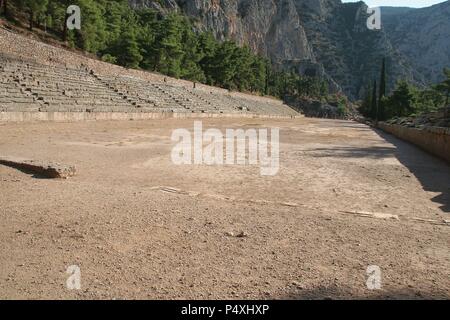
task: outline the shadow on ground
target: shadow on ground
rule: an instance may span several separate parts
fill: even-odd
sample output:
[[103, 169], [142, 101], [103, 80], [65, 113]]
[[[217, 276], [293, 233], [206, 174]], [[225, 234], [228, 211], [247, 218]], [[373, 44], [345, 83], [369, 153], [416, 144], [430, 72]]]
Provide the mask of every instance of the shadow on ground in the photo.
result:
[[329, 157], [352, 158], [367, 158], [380, 159], [395, 156], [396, 150], [394, 147], [375, 147], [359, 148], [349, 146], [351, 147], [318, 148], [313, 150], [313, 157]]
[[317, 157], [363, 158], [380, 159], [394, 157], [408, 169], [419, 181], [425, 191], [440, 193], [430, 200], [440, 204], [440, 209], [446, 213], [450, 213], [450, 165], [444, 161], [430, 154], [411, 144], [382, 131], [377, 129], [373, 129], [381, 138], [392, 145], [392, 147], [374, 147], [360, 148], [354, 147], [324, 148], [320, 148], [312, 150], [312, 156]]
[[49, 180], [52, 179], [48, 177], [43, 174], [38, 173], [33, 170], [21, 167], [20, 165], [6, 164], [0, 163], [0, 167], [1, 165], [15, 169], [24, 173], [31, 176], [32, 178], [37, 179]]
[[432, 292], [427, 292], [415, 289], [410, 287], [398, 290], [389, 290], [381, 288], [380, 290], [371, 290], [367, 289], [362, 293], [356, 293], [349, 288], [342, 288], [335, 285], [330, 286], [321, 286], [311, 289], [293, 289], [291, 293], [280, 298], [284, 300], [369, 300], [367, 299], [376, 300], [446, 300], [450, 298], [449, 292], [440, 291]]
[[396, 147], [394, 154], [397, 159], [418, 179], [425, 191], [441, 193], [430, 200], [440, 204], [440, 209], [446, 213], [450, 213], [450, 165], [446, 162], [432, 155], [409, 143], [399, 139], [390, 134], [384, 132], [380, 130], [374, 130], [381, 138], [390, 143]]

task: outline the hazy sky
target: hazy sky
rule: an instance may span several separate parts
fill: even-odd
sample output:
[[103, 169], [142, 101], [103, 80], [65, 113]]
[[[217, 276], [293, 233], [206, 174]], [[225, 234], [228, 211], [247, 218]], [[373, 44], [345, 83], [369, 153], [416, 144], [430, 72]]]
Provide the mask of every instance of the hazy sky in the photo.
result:
[[[446, 1], [440, 0], [363, 0], [367, 5], [371, 7], [384, 6], [392, 6], [413, 7], [417, 7], [417, 8], [430, 6], [439, 3], [444, 2]], [[343, 2], [357, 2], [360, 0], [343, 0]]]

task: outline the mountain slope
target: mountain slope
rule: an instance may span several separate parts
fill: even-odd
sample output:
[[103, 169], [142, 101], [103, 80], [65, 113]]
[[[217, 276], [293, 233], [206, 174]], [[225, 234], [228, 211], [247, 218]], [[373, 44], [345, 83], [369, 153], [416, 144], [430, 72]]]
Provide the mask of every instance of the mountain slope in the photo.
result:
[[443, 79], [442, 69], [445, 67], [450, 67], [450, 1], [445, 2], [426, 8], [413, 10], [392, 14], [383, 15], [385, 29], [390, 41], [395, 44], [398, 49], [410, 62], [413, 68], [424, 77], [425, 81], [429, 83], [434, 83]]
[[[424, 84], [438, 79], [443, 65], [449, 65], [448, 52], [448, 41], [443, 41], [444, 37], [450, 38], [450, 29], [447, 9], [449, 2], [442, 5], [445, 10], [440, 9], [440, 5], [431, 8], [414, 10], [407, 8], [384, 8], [385, 18], [383, 30], [368, 30], [367, 25], [367, 7], [363, 2], [343, 4], [340, 0], [210, 0], [130, 0], [130, 4], [136, 7], [153, 7], [165, 12], [176, 10], [193, 18], [199, 28], [211, 30], [218, 39], [230, 38], [241, 44], [246, 44], [255, 51], [270, 57], [275, 64], [285, 69], [295, 69], [304, 74], [325, 76], [337, 88], [341, 88], [349, 97], [358, 98], [362, 96], [368, 84], [379, 77], [379, 71], [382, 57], [386, 58], [389, 77], [387, 86], [392, 89], [397, 79], [402, 78], [418, 84]], [[427, 33], [434, 36], [425, 39]], [[419, 41], [424, 41], [426, 46], [420, 45]], [[437, 39], [441, 44], [432, 43]], [[431, 21], [437, 17], [438, 21]]]

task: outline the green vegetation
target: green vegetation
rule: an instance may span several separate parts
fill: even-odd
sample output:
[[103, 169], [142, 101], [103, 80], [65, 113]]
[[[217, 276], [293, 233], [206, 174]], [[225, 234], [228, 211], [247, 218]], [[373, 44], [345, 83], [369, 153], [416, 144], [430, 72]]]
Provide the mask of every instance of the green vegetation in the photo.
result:
[[446, 79], [441, 83], [426, 89], [420, 89], [403, 80], [398, 81], [395, 88], [389, 96], [386, 96], [386, 66], [383, 58], [381, 73], [380, 85], [377, 89], [377, 82], [374, 80], [374, 84], [366, 89], [366, 96], [362, 103], [360, 110], [363, 115], [377, 121], [382, 121], [397, 117], [406, 117], [436, 111], [440, 108], [448, 105], [450, 92], [450, 69], [445, 69], [444, 72]]
[[[149, 9], [134, 10], [129, 7], [127, 0], [8, 0], [0, 0], [6, 8], [12, 7], [16, 13], [28, 21], [29, 29], [40, 28], [58, 37], [69, 45], [96, 55], [103, 61], [117, 64], [129, 68], [134, 68], [158, 72], [170, 76], [221, 87], [232, 90], [247, 91], [280, 97], [287, 95], [296, 96], [325, 97], [328, 92], [327, 83], [315, 78], [302, 77], [292, 72], [278, 72], [267, 59], [255, 54], [247, 47], [241, 47], [231, 41], [218, 42], [211, 33], [198, 31], [187, 17], [174, 13], [163, 17], [158, 13]], [[81, 30], [68, 30], [66, 23], [69, 16], [66, 12], [69, 5], [78, 5], [81, 10]]]
[[435, 87], [435, 91], [436, 90], [444, 94], [445, 96], [445, 103], [446, 107], [449, 103], [450, 91], [450, 69], [445, 69], [444, 72], [446, 79]]
[[268, 94], [275, 96], [291, 96], [299, 98], [303, 98], [308, 97], [320, 100], [325, 100], [327, 97], [329, 92], [328, 83], [324, 80], [313, 77], [302, 76], [295, 72], [273, 72], [269, 70], [268, 81]]

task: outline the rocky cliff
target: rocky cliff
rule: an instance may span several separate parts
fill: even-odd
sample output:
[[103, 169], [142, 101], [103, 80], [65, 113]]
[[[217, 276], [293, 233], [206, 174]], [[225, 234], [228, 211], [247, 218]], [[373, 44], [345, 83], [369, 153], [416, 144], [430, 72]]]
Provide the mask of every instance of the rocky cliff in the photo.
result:
[[382, 8], [382, 15], [384, 18], [384, 26], [387, 35], [390, 41], [407, 59], [411, 64], [412, 68], [422, 76], [424, 81], [433, 83], [443, 80], [443, 75], [442, 71], [444, 67], [450, 67], [450, 0], [440, 4], [421, 9], [410, 9], [403, 12], [401, 9], [393, 10], [389, 8]]
[[[295, 69], [304, 74], [323, 76], [351, 97], [356, 98], [361, 97], [368, 83], [378, 78], [382, 57], [386, 57], [389, 76], [389, 88], [393, 87], [396, 79], [403, 78], [421, 84], [439, 79], [442, 67], [449, 62], [449, 43], [450, 33], [448, 8], [449, 2], [440, 5], [446, 10], [441, 10], [439, 5], [434, 8], [419, 10], [401, 10], [388, 14], [381, 30], [368, 30], [367, 25], [367, 7], [363, 2], [343, 4], [340, 0], [161, 0], [130, 0], [130, 4], [135, 7], [152, 7], [165, 13], [175, 10], [191, 16], [199, 28], [211, 30], [218, 39], [231, 38], [239, 43], [248, 45], [255, 51], [270, 57], [275, 64], [286, 69]], [[423, 37], [427, 48], [417, 42]], [[434, 36], [426, 39], [426, 34], [431, 32]], [[436, 39], [444, 44], [435, 44]], [[416, 39], [418, 33], [422, 36]]]

